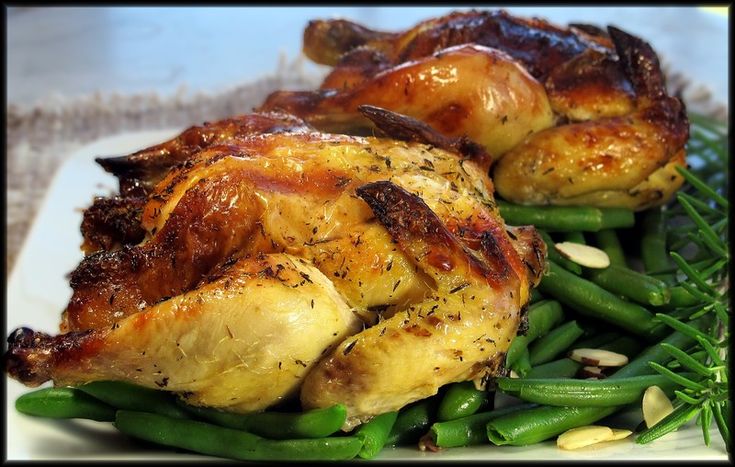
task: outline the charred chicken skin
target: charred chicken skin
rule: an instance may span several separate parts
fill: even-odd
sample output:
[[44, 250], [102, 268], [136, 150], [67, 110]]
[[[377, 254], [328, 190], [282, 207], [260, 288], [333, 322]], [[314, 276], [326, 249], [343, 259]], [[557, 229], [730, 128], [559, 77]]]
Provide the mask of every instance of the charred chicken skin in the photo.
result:
[[[261, 410], [298, 393], [304, 407], [325, 407], [340, 401], [348, 407], [346, 430], [376, 415], [436, 393], [441, 385], [496, 375], [522, 319], [522, 312], [545, 267], [545, 245], [532, 227], [506, 227], [493, 201], [493, 186], [487, 174], [490, 161], [482, 147], [466, 139], [443, 136], [424, 123], [372, 106], [360, 110], [392, 139], [325, 134], [298, 124], [280, 132], [252, 131], [190, 152], [183, 136], [148, 151], [116, 160], [121, 178], [133, 172], [143, 186], [151, 182], [138, 222], [145, 235], [141, 242], [86, 255], [71, 277], [73, 294], [62, 320], [62, 334], [53, 336], [23, 328], [10, 335], [5, 367], [11, 376], [32, 387], [49, 380], [60, 386], [104, 379], [121, 380], [175, 392], [189, 402], [239, 412]], [[139, 164], [169, 168], [165, 172], [132, 170]], [[240, 124], [264, 117], [256, 115], [240, 118]]]
[[644, 41], [612, 26], [605, 31], [585, 24], [561, 28], [539, 19], [519, 19], [502, 11], [473, 11], [456, 13], [423, 22], [405, 32], [393, 33], [372, 30], [346, 20], [311, 21], [304, 34], [304, 53], [314, 61], [334, 67], [318, 91], [278, 91], [269, 96], [259, 110], [284, 110], [301, 117], [319, 129], [360, 134], [370, 131], [371, 123], [356, 110], [360, 104], [372, 104], [419, 118], [451, 137], [465, 135], [483, 145], [496, 162], [492, 176], [499, 194], [510, 201], [525, 204], [589, 205], [625, 207], [640, 210], [667, 202], [684, 181], [674, 167], [685, 165], [685, 148], [689, 126], [682, 101], [666, 93], [663, 75], [655, 51]]

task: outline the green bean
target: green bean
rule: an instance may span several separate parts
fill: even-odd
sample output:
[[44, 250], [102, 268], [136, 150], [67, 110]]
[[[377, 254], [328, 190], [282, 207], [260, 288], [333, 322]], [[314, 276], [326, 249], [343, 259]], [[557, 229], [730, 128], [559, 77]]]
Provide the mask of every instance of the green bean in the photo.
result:
[[130, 436], [162, 445], [184, 449], [203, 454], [226, 458], [242, 460], [341, 460], [354, 458], [362, 447], [362, 440], [354, 436], [347, 436], [311, 439], [277, 440], [269, 440], [247, 432], [219, 426], [205, 422], [169, 417], [157, 414], [124, 410], [118, 410], [114, 424], [117, 429]]
[[586, 276], [594, 283], [606, 290], [644, 305], [660, 306], [669, 302], [671, 295], [670, 289], [666, 283], [649, 275], [643, 274], [628, 268], [611, 264], [608, 268], [600, 269], [586, 269]]
[[[627, 336], [622, 336], [618, 333], [614, 332], [608, 332], [582, 340], [575, 342], [572, 348], [598, 348], [623, 354], [632, 359], [640, 351], [640, 342]], [[565, 357], [557, 360], [535, 366], [525, 375], [525, 378], [570, 378], [576, 375], [583, 365], [580, 363]]]
[[[630, 359], [636, 356], [640, 352], [642, 345], [640, 340], [629, 336], [620, 336], [619, 338], [598, 347], [598, 348], [625, 355]], [[575, 343], [574, 348], [582, 348], [581, 344]]]
[[552, 300], [543, 300], [532, 305], [528, 308], [526, 317], [528, 326], [525, 335], [516, 336], [511, 343], [506, 356], [506, 366], [512, 366], [521, 355], [526, 347], [534, 340], [540, 336], [547, 334], [550, 330], [564, 319], [564, 315], [559, 302]]
[[513, 204], [498, 200], [498, 205], [501, 215], [509, 225], [533, 225], [546, 230], [567, 232], [572, 231], [597, 231], [604, 229], [627, 227], [633, 226], [635, 221], [633, 211], [619, 208], [604, 208], [561, 206], [529, 206]]
[[388, 437], [385, 444], [387, 446], [397, 446], [416, 443], [430, 425], [435, 416], [437, 397], [431, 397], [413, 403], [401, 409]]
[[527, 335], [516, 335], [513, 339], [507, 351], [506, 356], [505, 366], [510, 368], [514, 365], [527, 349], [530, 342], [530, 340]]
[[394, 424], [397, 418], [398, 411], [392, 411], [376, 416], [366, 423], [359, 426], [353, 435], [362, 441], [362, 447], [357, 455], [362, 458], [366, 459], [370, 459], [376, 456], [384, 447]]
[[567, 357], [532, 367], [532, 369], [526, 374], [525, 378], [570, 378], [577, 374], [577, 373], [582, 366], [582, 364]]
[[265, 412], [242, 414], [227, 412], [207, 407], [198, 407], [179, 402], [179, 406], [192, 415], [214, 424], [249, 432], [272, 439], [311, 438], [320, 438], [329, 436], [340, 430], [346, 419], [346, 407], [341, 403], [334, 406], [295, 413], [281, 412]]
[[699, 304], [700, 300], [698, 299], [683, 287], [680, 286], [670, 287], [670, 297], [669, 306], [676, 308], [692, 306]]
[[540, 290], [545, 294], [553, 297], [582, 314], [601, 319], [621, 327], [636, 334], [652, 339], [655, 338], [650, 333], [657, 324], [652, 313], [638, 304], [628, 302], [607, 291], [595, 284], [571, 273], [552, 261], [549, 261], [549, 268], [539, 285]]
[[641, 259], [643, 263], [645, 272], [650, 273], [661, 271], [669, 268], [670, 264], [666, 240], [666, 233], [663, 212], [661, 208], [653, 208], [645, 212], [642, 222], [641, 251]]
[[517, 404], [515, 405], [479, 413], [453, 420], [442, 422], [437, 422], [431, 425], [428, 435], [435, 445], [442, 448], [487, 444], [488, 440], [486, 432], [486, 426], [489, 421], [495, 418], [526, 409], [535, 407], [535, 404]]
[[548, 233], [542, 230], [538, 231], [547, 246], [547, 251], [548, 259], [554, 261], [562, 266], [566, 269], [580, 276], [582, 272], [582, 266], [561, 255], [555, 247], [555, 243]]
[[512, 413], [492, 420], [486, 424], [487, 437], [494, 445], [512, 445], [517, 446], [534, 444], [553, 437], [569, 429], [593, 423], [615, 412], [619, 407], [570, 407], [540, 406], [535, 408]]
[[610, 407], [635, 403], [642, 399], [644, 391], [649, 387], [654, 385], [671, 394], [680, 385], [663, 375], [645, 375], [632, 377], [596, 380], [584, 380], [569, 378], [548, 378], [536, 379], [526, 378], [522, 379], [501, 377], [496, 379], [497, 387], [505, 393], [519, 398], [525, 401], [554, 406]]
[[[623, 407], [559, 407], [546, 405], [496, 418], [487, 424], [487, 435], [492, 443], [498, 445], [525, 445], [543, 441], [564, 432], [568, 429], [593, 423], [613, 413]], [[692, 338], [678, 332], [674, 332], [660, 342], [649, 347], [626, 365], [612, 375], [609, 379], [613, 379], [644, 375], [655, 373], [648, 364], [651, 361], [664, 364], [672, 358], [660, 344], [665, 343], [681, 348], [693, 342]], [[696, 325], [702, 325], [700, 319]]]
[[582, 328], [577, 324], [576, 320], [572, 320], [554, 329], [544, 336], [540, 338], [532, 344], [529, 349], [529, 359], [531, 366], [533, 366], [548, 362], [552, 360], [571, 346], [583, 333]]
[[51, 387], [37, 390], [24, 394], [16, 399], [15, 406], [16, 410], [27, 415], [50, 418], [74, 418], [89, 419], [99, 421], [115, 421], [115, 409], [73, 388], [67, 387]]
[[524, 377], [531, 369], [530, 356], [528, 348], [524, 348], [520, 355], [512, 365], [509, 365], [510, 369], [516, 372], [520, 377]]
[[531, 290], [531, 294], [529, 300], [529, 304], [533, 304], [540, 301], [544, 299], [544, 298], [538, 290], [538, 289], [535, 288]]
[[585, 339], [581, 339], [575, 343], [575, 347], [580, 348], [597, 348], [601, 346], [609, 343], [621, 337], [620, 333], [612, 331], [604, 333], [598, 334]]
[[544, 300], [529, 307], [527, 311], [527, 319], [528, 327], [526, 335], [533, 340], [546, 334], [554, 327], [563, 321], [564, 315], [560, 302], [553, 300]]
[[439, 405], [437, 413], [437, 420], [442, 421], [451, 420], [473, 414], [483, 407], [488, 405], [488, 392], [484, 390], [480, 390], [476, 389], [472, 381], [465, 381], [450, 385]]
[[620, 241], [615, 230], [613, 229], [604, 229], [594, 233], [596, 245], [601, 249], [606, 252], [610, 260], [611, 265], [626, 266], [625, 254]]
[[579, 231], [575, 231], [571, 232], [565, 232], [563, 235], [564, 241], [570, 242], [581, 244], [587, 244], [586, 239], [583, 232]]
[[188, 414], [176, 404], [174, 396], [169, 393], [120, 381], [94, 381], [80, 386], [76, 388], [105, 403], [115, 408], [134, 411], [151, 412], [177, 418], [188, 418]]

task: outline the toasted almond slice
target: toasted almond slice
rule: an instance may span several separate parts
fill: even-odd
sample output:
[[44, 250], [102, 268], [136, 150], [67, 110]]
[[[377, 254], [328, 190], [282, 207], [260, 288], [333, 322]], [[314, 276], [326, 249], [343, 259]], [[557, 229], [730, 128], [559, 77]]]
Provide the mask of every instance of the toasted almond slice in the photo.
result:
[[601, 367], [596, 366], [584, 366], [579, 372], [578, 376], [581, 378], [585, 378], [602, 379], [606, 378], [606, 376], [603, 372]]
[[623, 429], [612, 428], [613, 434], [613, 438], [610, 440], [618, 440], [626, 438], [632, 434], [633, 433], [631, 430]]
[[589, 425], [570, 429], [558, 436], [557, 441], [557, 446], [562, 449], [569, 450], [577, 449], [586, 446], [613, 439], [614, 433], [610, 427], [593, 425]]
[[554, 245], [562, 256], [580, 265], [590, 268], [595, 268], [600, 269], [607, 268], [610, 264], [610, 260], [606, 252], [600, 249], [590, 246], [573, 242], [561, 242]]
[[654, 385], [646, 389], [643, 396], [642, 403], [642, 410], [645, 422], [647, 427], [650, 428], [655, 425], [668, 415], [674, 410], [671, 402], [664, 392], [660, 387]]
[[569, 357], [574, 360], [589, 366], [608, 367], [613, 367], [622, 366], [628, 363], [628, 357], [622, 354], [600, 349], [584, 348], [576, 348], [570, 353]]

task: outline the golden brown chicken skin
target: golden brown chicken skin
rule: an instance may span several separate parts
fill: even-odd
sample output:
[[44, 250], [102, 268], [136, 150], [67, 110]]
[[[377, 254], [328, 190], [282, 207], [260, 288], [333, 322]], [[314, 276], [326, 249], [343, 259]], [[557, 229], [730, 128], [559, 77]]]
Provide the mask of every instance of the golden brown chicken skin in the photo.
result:
[[452, 46], [471, 43], [502, 50], [521, 63], [534, 77], [543, 78], [553, 69], [575, 56], [589, 49], [602, 49], [611, 47], [609, 39], [602, 33], [584, 28], [562, 28], [541, 19], [515, 17], [502, 10], [490, 11], [473, 10], [466, 12], [453, 12], [444, 16], [426, 20], [405, 31], [396, 33], [372, 30], [356, 23], [344, 19], [310, 21], [303, 34], [303, 50], [306, 56], [317, 63], [334, 66], [353, 52], [361, 50], [377, 50], [390, 63], [396, 64], [428, 56]]
[[599, 118], [566, 124], [530, 136], [506, 154], [494, 169], [493, 178], [499, 192], [506, 199], [523, 204], [593, 205], [607, 207], [623, 207], [640, 210], [667, 202], [684, 182], [683, 177], [675, 170], [675, 166], [685, 166], [685, 145], [688, 138], [688, 120], [681, 100], [667, 96], [662, 75], [650, 71], [660, 69], [655, 53], [648, 44], [612, 27], [610, 31], [619, 53], [619, 61], [629, 77], [636, 96], [631, 112], [623, 114], [626, 106], [605, 113]]
[[[302, 405], [307, 408], [327, 407], [340, 402], [348, 407], [348, 419], [344, 428], [348, 429], [376, 415], [399, 409], [409, 403], [436, 394], [439, 388], [448, 383], [482, 378], [496, 373], [502, 365], [506, 350], [516, 333], [524, 298], [517, 292], [528, 275], [524, 265], [508, 257], [509, 239], [501, 234], [503, 227], [488, 217], [475, 251], [471, 250], [449, 231], [435, 213], [416, 195], [387, 181], [363, 185], [356, 193], [369, 204], [379, 222], [388, 230], [402, 252], [433, 281], [432, 291], [422, 300], [344, 341], [306, 377], [301, 393]], [[534, 250], [541, 264], [544, 252], [538, 242]], [[396, 366], [395, 355], [400, 355], [401, 364]]]
[[[24, 329], [12, 334], [6, 361], [8, 373], [27, 384], [38, 385], [51, 378], [59, 384], [74, 384], [101, 379], [118, 379], [188, 395], [189, 402], [239, 411], [259, 410], [291, 394], [345, 336], [359, 336], [386, 322], [386, 334], [403, 333], [399, 317], [430, 302], [442, 304], [408, 332], [420, 333], [438, 317], [467, 314], [461, 326], [452, 331], [489, 339], [482, 349], [468, 339], [447, 340], [440, 331], [420, 341], [426, 352], [439, 351], [436, 363], [443, 370], [416, 375], [421, 392], [408, 387], [388, 400], [391, 405], [405, 404], [449, 382], [495, 374], [545, 265], [545, 246], [533, 228], [508, 228], [499, 216], [487, 171], [487, 158], [478, 145], [437, 135], [422, 123], [375, 108], [366, 111], [384, 131], [395, 133], [408, 141], [323, 134], [318, 132], [251, 135], [235, 144], [209, 147], [169, 171], [148, 197], [140, 220], [147, 236], [139, 245], [86, 256], [72, 277], [73, 295], [61, 326], [65, 333], [54, 337]], [[344, 394], [350, 420], [345, 429], [376, 414], [374, 400], [385, 385], [376, 381], [374, 392], [366, 391], [363, 399]], [[392, 372], [408, 364], [400, 347], [395, 347]], [[384, 357], [366, 353], [366, 366], [384, 363]], [[279, 344], [276, 333], [298, 344], [310, 340], [306, 346]], [[395, 209], [415, 211], [415, 216], [396, 219]], [[329, 400], [306, 397], [307, 404], [320, 407]], [[357, 368], [349, 378], [372, 378]], [[328, 384], [315, 373], [311, 385]], [[297, 362], [283, 374], [286, 359]]]
[[369, 133], [373, 123], [358, 112], [359, 105], [368, 104], [384, 108], [419, 119], [446, 135], [458, 137], [465, 136], [482, 145], [492, 157], [499, 157], [530, 134], [554, 126], [554, 116], [543, 86], [515, 61], [503, 52], [478, 45], [467, 44], [445, 49], [433, 55], [393, 67], [348, 90], [294, 91], [277, 91], [269, 96], [259, 110], [264, 111], [282, 110], [301, 116], [311, 125], [324, 131], [352, 133]]
[[[421, 23], [406, 31], [391, 34], [373, 31], [345, 20], [312, 21], [304, 33], [304, 51], [312, 60], [335, 66], [316, 92], [277, 92], [268, 97], [261, 109], [287, 109], [319, 128], [333, 128], [345, 132], [364, 133], [366, 122], [352, 110], [361, 104], [374, 104], [422, 119], [439, 130], [453, 136], [465, 135], [482, 144], [499, 164], [493, 175], [500, 196], [520, 204], [581, 204], [624, 207], [640, 210], [667, 202], [684, 181], [675, 169], [684, 158], [689, 125], [682, 102], [667, 95], [656, 53], [645, 41], [612, 27], [606, 30], [580, 25], [562, 28], [541, 20], [517, 18], [502, 11], [488, 12], [457, 12]], [[460, 48], [468, 53], [473, 50], [498, 51], [526, 72], [535, 84], [512, 78], [513, 74], [488, 74], [477, 59], [460, 61], [448, 58]], [[415, 83], [434, 76], [451, 89], [458, 89], [471, 98], [457, 100], [452, 91], [436, 85], [411, 93]], [[479, 98], [486, 88], [494, 91], [486, 96], [504, 96], [508, 99]], [[454, 84], [446, 77], [455, 75], [463, 77]], [[530, 96], [542, 106], [532, 106]]]
[[302, 380], [323, 353], [362, 328], [361, 323], [337, 292], [329, 279], [302, 259], [285, 254], [271, 254], [243, 258], [219, 268], [194, 289], [128, 316], [107, 327], [52, 336], [26, 329], [17, 330], [10, 338], [12, 350], [6, 363], [9, 372], [27, 385], [35, 386], [50, 379], [57, 385], [76, 385], [95, 380], [116, 380], [179, 393], [191, 404], [217, 407], [236, 412], [258, 411], [297, 394]]
[[119, 181], [120, 194], [109, 197], [96, 197], [92, 205], [84, 211], [81, 231], [83, 238], [82, 251], [87, 254], [118, 249], [126, 245], [135, 245], [144, 239], [145, 232], [141, 225], [142, 209], [150, 192], [172, 167], [185, 162], [201, 151], [212, 146], [231, 143], [254, 134], [313, 131], [304, 121], [292, 115], [280, 113], [252, 113], [190, 127], [172, 139], [125, 156], [96, 158], [96, 162], [104, 169], [117, 177]]

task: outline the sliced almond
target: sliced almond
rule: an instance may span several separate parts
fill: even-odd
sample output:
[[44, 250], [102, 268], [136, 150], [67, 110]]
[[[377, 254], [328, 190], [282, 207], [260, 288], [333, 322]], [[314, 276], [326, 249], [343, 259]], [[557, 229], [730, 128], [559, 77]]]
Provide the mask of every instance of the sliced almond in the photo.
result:
[[607, 377], [603, 372], [602, 368], [595, 366], [585, 366], [578, 371], [578, 377], [583, 378], [603, 379]]
[[610, 264], [610, 260], [606, 252], [598, 248], [574, 242], [562, 242], [555, 243], [555, 247], [562, 256], [580, 265], [590, 268], [602, 269], [607, 268]]
[[584, 348], [579, 348], [572, 350], [569, 356], [572, 359], [585, 365], [601, 367], [615, 367], [622, 366], [628, 363], [628, 357], [622, 354], [600, 349]]
[[623, 429], [612, 428], [613, 434], [613, 438], [610, 440], [618, 440], [626, 438], [632, 434], [633, 433], [631, 430]]
[[642, 401], [642, 410], [645, 422], [647, 427], [650, 428], [655, 425], [668, 415], [674, 410], [671, 402], [662, 389], [657, 386], [650, 386], [644, 393]]
[[520, 378], [520, 377], [514, 370], [510, 370], [509, 375], [510, 378]]
[[571, 450], [594, 444], [601, 442], [612, 440], [614, 436], [613, 430], [605, 426], [589, 425], [570, 429], [558, 436], [557, 441], [557, 446], [562, 449]]

